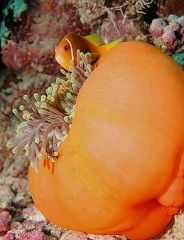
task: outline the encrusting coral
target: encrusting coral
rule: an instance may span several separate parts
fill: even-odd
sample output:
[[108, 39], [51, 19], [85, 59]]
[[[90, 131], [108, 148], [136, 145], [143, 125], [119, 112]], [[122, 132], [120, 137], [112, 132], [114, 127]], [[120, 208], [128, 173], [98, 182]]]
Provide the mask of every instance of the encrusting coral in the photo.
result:
[[153, 41], [154, 45], [161, 49], [161, 50], [170, 54], [174, 52], [183, 52], [184, 34], [184, 16], [179, 17], [175, 15], [171, 14], [173, 15], [170, 15], [166, 18], [157, 18], [153, 20], [150, 26], [149, 31], [152, 36]]
[[63, 69], [62, 71], [66, 76], [67, 80], [57, 78], [55, 83], [52, 83], [50, 87], [46, 89], [46, 95], [39, 96], [36, 92], [34, 95], [35, 103], [26, 95], [24, 95], [24, 99], [29, 105], [29, 107], [21, 105], [20, 107], [21, 113], [14, 109], [13, 112], [21, 121], [21, 122], [17, 129], [17, 133], [24, 132], [24, 135], [12, 142], [7, 143], [7, 147], [13, 148], [12, 152], [15, 153], [24, 147], [25, 153], [31, 160], [32, 167], [35, 167], [36, 172], [38, 172], [38, 161], [44, 157], [48, 158], [52, 157], [52, 161], [56, 161], [58, 153], [57, 150], [60, 144], [66, 136], [70, 128], [74, 114], [76, 98], [83, 83], [92, 71], [93, 67], [89, 64], [90, 60], [90, 54], [88, 53], [84, 54], [77, 50], [77, 66], [74, 67], [72, 61], [70, 66], [72, 73], [66, 73]]
[[[2, 52], [2, 58], [3, 62], [7, 67], [16, 71], [20, 71], [29, 69], [40, 72], [50, 74], [59, 74], [60, 68], [55, 60], [54, 55], [53, 48], [57, 45], [61, 38], [65, 36], [67, 32], [75, 32], [79, 34], [85, 35], [89, 34], [91, 30], [87, 25], [80, 22], [79, 16], [76, 8], [70, 3], [64, 0], [47, 0], [49, 1], [41, 0], [28, 1], [18, 0], [11, 0], [5, 9], [3, 10], [5, 19], [1, 24], [0, 33]], [[8, 21], [12, 26], [6, 26]], [[21, 4], [21, 2], [26, 2], [26, 5]]]

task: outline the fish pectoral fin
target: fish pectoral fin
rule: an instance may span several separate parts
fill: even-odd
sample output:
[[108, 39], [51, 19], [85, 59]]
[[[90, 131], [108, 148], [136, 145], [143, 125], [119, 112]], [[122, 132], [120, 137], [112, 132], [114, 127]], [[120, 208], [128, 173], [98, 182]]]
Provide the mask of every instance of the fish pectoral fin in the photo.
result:
[[96, 46], [99, 46], [103, 44], [101, 37], [101, 35], [97, 33], [89, 35], [86, 36], [83, 36], [83, 38], [84, 38], [89, 42]]
[[90, 63], [93, 63], [98, 60], [98, 53], [96, 52], [91, 52], [90, 55]]

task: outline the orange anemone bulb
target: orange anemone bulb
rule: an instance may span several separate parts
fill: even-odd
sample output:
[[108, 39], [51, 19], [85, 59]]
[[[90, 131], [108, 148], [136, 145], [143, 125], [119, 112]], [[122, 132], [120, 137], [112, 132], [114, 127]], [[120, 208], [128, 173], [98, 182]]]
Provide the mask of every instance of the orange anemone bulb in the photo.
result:
[[127, 42], [116, 46], [103, 55], [100, 59], [97, 67], [86, 80], [81, 89], [77, 98], [74, 118], [68, 135], [58, 148], [59, 155], [57, 161], [53, 163], [48, 159], [39, 160], [39, 170], [38, 174], [31, 166], [29, 170], [29, 185], [31, 194], [37, 207], [49, 220], [58, 225], [65, 228], [97, 234], [123, 234], [131, 239], [147, 239], [158, 235], [165, 227], [184, 204], [184, 74], [182, 69], [168, 56], [153, 46], [144, 43], [134, 42]]

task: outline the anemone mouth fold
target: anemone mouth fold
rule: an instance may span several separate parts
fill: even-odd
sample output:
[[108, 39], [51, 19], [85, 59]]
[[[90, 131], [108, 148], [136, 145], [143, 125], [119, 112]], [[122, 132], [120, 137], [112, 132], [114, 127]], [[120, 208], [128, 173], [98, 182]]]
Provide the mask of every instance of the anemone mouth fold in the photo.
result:
[[6, 143], [8, 148], [12, 148], [12, 152], [15, 153], [24, 147], [25, 155], [29, 157], [31, 162], [31, 166], [34, 167], [36, 172], [38, 172], [38, 161], [44, 157], [48, 159], [51, 158], [53, 162], [57, 161], [58, 152], [57, 150], [59, 146], [64, 140], [66, 138], [71, 126], [75, 113], [75, 105], [77, 96], [80, 89], [87, 78], [93, 70], [93, 67], [90, 63], [90, 53], [85, 54], [77, 50], [77, 62], [75, 66], [73, 61], [71, 61], [70, 74], [62, 69], [61, 71], [66, 77], [66, 79], [57, 78], [55, 82], [51, 84], [51, 86], [46, 89], [46, 94], [41, 96], [36, 93], [34, 95], [34, 102], [26, 95], [22, 98], [27, 102], [27, 106], [22, 105], [19, 107], [19, 111], [13, 108], [13, 112], [21, 122], [18, 126], [16, 132], [22, 135], [14, 141]]

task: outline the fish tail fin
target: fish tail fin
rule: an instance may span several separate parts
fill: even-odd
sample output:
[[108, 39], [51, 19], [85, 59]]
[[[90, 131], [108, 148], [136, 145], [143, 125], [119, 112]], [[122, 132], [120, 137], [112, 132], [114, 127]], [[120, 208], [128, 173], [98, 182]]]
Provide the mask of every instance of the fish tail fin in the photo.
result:
[[98, 47], [99, 51], [98, 52], [100, 56], [101, 56], [110, 49], [115, 46], [123, 42], [123, 37], [122, 37], [118, 39], [117, 39], [114, 41]]

